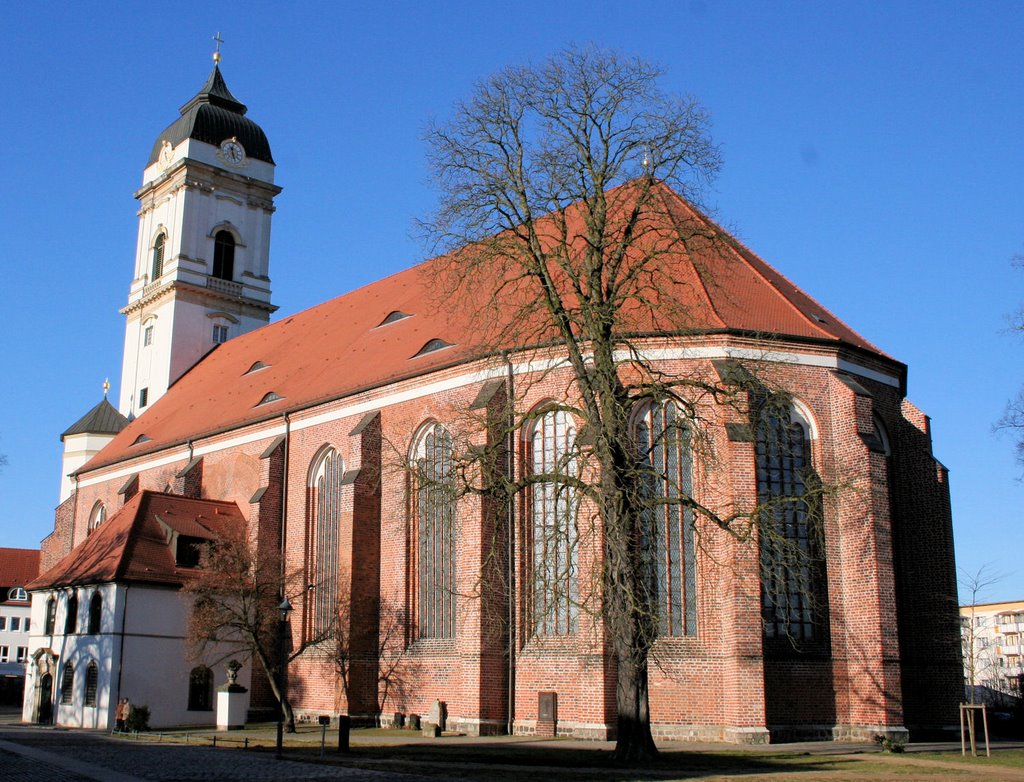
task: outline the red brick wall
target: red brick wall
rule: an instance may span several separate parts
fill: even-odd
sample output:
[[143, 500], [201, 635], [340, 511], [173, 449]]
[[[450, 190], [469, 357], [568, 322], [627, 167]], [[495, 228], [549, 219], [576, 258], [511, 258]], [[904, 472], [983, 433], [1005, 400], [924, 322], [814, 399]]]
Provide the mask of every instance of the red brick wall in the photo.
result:
[[[658, 641], [650, 671], [650, 708], [657, 735], [760, 741], [773, 729], [777, 738], [801, 731], [825, 736], [953, 723], [960, 679], [954, 567], [946, 475], [931, 455], [925, 420], [893, 387], [859, 378], [850, 384], [826, 368], [767, 363], [758, 369], [768, 386], [788, 390], [813, 422], [813, 464], [824, 482], [838, 490], [824, 502], [828, 643], [800, 654], [766, 647], [761, 636], [758, 544], [702, 522], [697, 564], [698, 636]], [[520, 733], [536, 730], [538, 692], [557, 692], [559, 731], [597, 737], [609, 736], [615, 726], [615, 665], [608, 652], [593, 581], [585, 575], [601, 565], [600, 529], [585, 506], [579, 554], [581, 594], [586, 598], [577, 634], [535, 639], [525, 617], [529, 551], [524, 550], [525, 513], [522, 497], [513, 498], [512, 513], [501, 495], [465, 496], [459, 503], [459, 588], [456, 636], [451, 639], [418, 639], [416, 631], [416, 553], [407, 462], [415, 433], [428, 421], [443, 422], [462, 444], [501, 446], [506, 394], [499, 388], [474, 412], [479, 383], [379, 407], [373, 401], [389, 388], [293, 415], [287, 440], [262, 455], [272, 438], [205, 454], [202, 465], [202, 496], [236, 500], [247, 511], [260, 545], [275, 551], [283, 539], [287, 565], [299, 578], [310, 567], [308, 487], [310, 467], [321, 448], [330, 444], [358, 476], [342, 493], [342, 561], [357, 648], [347, 691], [323, 649], [306, 651], [290, 668], [290, 693], [297, 708], [307, 713], [426, 714], [434, 700], [447, 702], [449, 722], [471, 731], [501, 731], [510, 718]], [[756, 506], [755, 448], [749, 440], [729, 438], [724, 425], [745, 423], [743, 406], [715, 405], [710, 398], [701, 402], [701, 415], [713, 424], [695, 459], [695, 496], [724, 519]], [[76, 512], [68, 502], [58, 510], [54, 542], [70, 529], [82, 539], [89, 508], [99, 498], [116, 510], [124, 477], [80, 490]], [[569, 383], [565, 371], [515, 381], [515, 405], [520, 414], [547, 399], [564, 399]], [[140, 488], [164, 488], [188, 460], [140, 472]], [[710, 361], [665, 361], [662, 368], [670, 374], [716, 376]], [[293, 643], [306, 638], [309, 597], [301, 591], [294, 598]], [[356, 402], [377, 416], [368, 421], [363, 413], [309, 426], [314, 417]], [[891, 459], [877, 449], [873, 416], [884, 420], [893, 448]], [[508, 547], [514, 547], [512, 622], [509, 626]], [[515, 473], [522, 469], [522, 438], [516, 439]], [[444, 378], [440, 374], [406, 384], [406, 388]], [[255, 677], [254, 702], [266, 699]]]

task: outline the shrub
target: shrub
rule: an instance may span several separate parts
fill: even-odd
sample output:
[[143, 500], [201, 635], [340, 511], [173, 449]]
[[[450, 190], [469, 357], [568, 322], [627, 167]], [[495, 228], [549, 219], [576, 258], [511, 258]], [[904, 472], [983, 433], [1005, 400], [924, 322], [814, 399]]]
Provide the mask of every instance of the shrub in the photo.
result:
[[132, 706], [125, 725], [127, 731], [132, 732], [143, 732], [149, 730], [149, 725], [150, 711], [147, 705], [141, 705], [137, 706]]

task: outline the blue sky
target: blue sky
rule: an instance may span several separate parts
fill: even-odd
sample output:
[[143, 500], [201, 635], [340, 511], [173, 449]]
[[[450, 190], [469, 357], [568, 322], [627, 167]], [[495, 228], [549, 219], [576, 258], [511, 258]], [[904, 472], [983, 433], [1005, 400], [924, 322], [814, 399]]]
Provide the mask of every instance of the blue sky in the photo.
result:
[[214, 32], [224, 37], [222, 70], [230, 88], [268, 133], [283, 188], [272, 230], [271, 274], [280, 316], [305, 308], [425, 258], [412, 224], [434, 205], [420, 134], [428, 118], [440, 117], [478, 81], [504, 65], [542, 59], [570, 42], [596, 42], [664, 64], [666, 89], [695, 94], [711, 112], [726, 166], [708, 197], [717, 217], [758, 253], [872, 342], [909, 365], [909, 398], [932, 417], [935, 455], [950, 469], [958, 563], [970, 572], [987, 563], [1005, 576], [984, 599], [1024, 598], [1022, 485], [1010, 438], [993, 436], [992, 426], [1023, 379], [1024, 342], [1006, 330], [1020, 304], [1024, 275], [1010, 261], [1024, 250], [1024, 74], [1019, 64], [1024, 4], [993, 2], [806, 3], [802, 2], [519, 2], [244, 3], [14, 3], [4, 5], [4, 47], [0, 47], [0, 312], [4, 314], [1, 449], [10, 462], [0, 473], [0, 546], [33, 547], [50, 531], [59, 488], [60, 433], [100, 399], [103, 379], [119, 380], [125, 304], [137, 236], [135, 191], [152, 142], [209, 75]]

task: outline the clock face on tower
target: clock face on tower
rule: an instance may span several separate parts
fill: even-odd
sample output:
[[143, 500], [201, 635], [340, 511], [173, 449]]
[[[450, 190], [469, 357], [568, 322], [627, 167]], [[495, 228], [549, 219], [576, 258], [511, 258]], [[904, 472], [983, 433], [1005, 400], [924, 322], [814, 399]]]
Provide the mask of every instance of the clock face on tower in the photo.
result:
[[231, 138], [223, 141], [220, 146], [221, 158], [230, 165], [241, 165], [245, 160], [245, 151], [242, 145], [238, 142], [236, 138]]

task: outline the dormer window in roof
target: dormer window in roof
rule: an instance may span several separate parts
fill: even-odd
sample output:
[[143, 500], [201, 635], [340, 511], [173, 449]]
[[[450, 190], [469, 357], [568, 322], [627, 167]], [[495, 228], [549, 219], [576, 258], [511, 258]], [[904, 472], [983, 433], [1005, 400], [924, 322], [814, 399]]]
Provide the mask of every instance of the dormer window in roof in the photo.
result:
[[146, 442], [150, 442], [151, 438], [145, 434], [140, 434], [132, 444], [133, 445], [138, 445]]
[[184, 568], [196, 568], [200, 563], [203, 546], [207, 543], [204, 539], [193, 536], [178, 535], [176, 540], [175, 561], [176, 566]]
[[453, 346], [453, 343], [450, 343], [440, 338], [434, 338], [426, 343], [412, 358], [415, 358]]
[[284, 397], [280, 395], [273, 391], [266, 394], [260, 401], [256, 406], [260, 406], [284, 399]]
[[244, 374], [250, 374], [267, 368], [270, 366], [261, 361], [256, 361]]
[[411, 314], [399, 310], [395, 310], [386, 316], [377, 327], [380, 327], [386, 325], [411, 317]]

